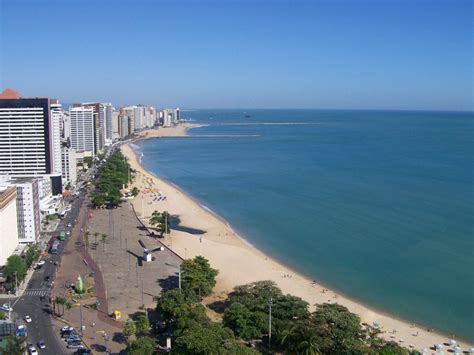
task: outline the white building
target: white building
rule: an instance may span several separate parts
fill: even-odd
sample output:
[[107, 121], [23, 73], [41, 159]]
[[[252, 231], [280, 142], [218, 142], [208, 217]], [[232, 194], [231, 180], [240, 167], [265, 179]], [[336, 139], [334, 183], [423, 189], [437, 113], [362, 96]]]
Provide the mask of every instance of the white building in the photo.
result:
[[180, 119], [180, 110], [181, 109], [178, 108], [174, 109], [165, 109], [161, 111], [160, 116], [162, 118], [162, 122], [164, 127], [170, 127], [170, 126], [178, 123]]
[[135, 130], [139, 130], [144, 128], [144, 107], [142, 106], [133, 106], [134, 116], [134, 126]]
[[81, 153], [85, 156], [93, 156], [95, 147], [94, 142], [94, 113], [93, 108], [87, 107], [74, 107], [70, 109], [69, 114], [71, 122], [71, 146], [77, 153]]
[[13, 186], [0, 188], [0, 224], [1, 228], [0, 235], [0, 266], [5, 265], [7, 259], [15, 250], [19, 243], [18, 233], [17, 198], [17, 189]]
[[71, 148], [69, 144], [65, 143], [62, 147], [61, 151], [62, 173], [62, 178], [64, 186], [70, 185], [75, 186], [77, 181], [77, 159], [75, 150]]
[[16, 192], [18, 235], [19, 243], [33, 243], [37, 242], [40, 235], [41, 228], [40, 221], [40, 199], [38, 179], [32, 178], [14, 178], [0, 184], [0, 188], [16, 187]]
[[112, 140], [115, 140], [120, 138], [119, 128], [120, 122], [120, 118], [119, 111], [118, 113], [115, 109], [112, 113]]
[[51, 172], [58, 173], [62, 173], [61, 158], [61, 122], [63, 117], [61, 104], [57, 103], [51, 103], [51, 127], [50, 142], [52, 157], [52, 167]]
[[57, 114], [57, 102], [46, 98], [34, 98], [30, 99], [18, 98], [0, 98], [0, 174], [19, 175], [27, 175], [50, 174], [60, 167], [60, 154], [58, 159], [59, 121], [56, 120]]

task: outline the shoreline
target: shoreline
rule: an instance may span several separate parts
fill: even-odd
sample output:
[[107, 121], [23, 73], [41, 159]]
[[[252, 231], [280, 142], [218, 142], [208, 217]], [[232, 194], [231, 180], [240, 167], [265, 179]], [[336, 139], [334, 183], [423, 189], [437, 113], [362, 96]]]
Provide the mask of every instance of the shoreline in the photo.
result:
[[[145, 169], [137, 153], [130, 145], [149, 138], [168, 137], [181, 137], [187, 134], [188, 129], [207, 126], [187, 123], [176, 127], [159, 129], [149, 135], [150, 130], [144, 135], [122, 146], [122, 151], [128, 158], [133, 168], [137, 170], [137, 175], [133, 185], [141, 189], [139, 178], [148, 183], [149, 179], [154, 180], [152, 185], [159, 186], [170, 198], [179, 196], [182, 206], [178, 207], [167, 202], [147, 203], [147, 212], [144, 211], [144, 201], [148, 198], [141, 193], [132, 201], [137, 211], [140, 211], [140, 199], [144, 217], [139, 213], [140, 220], [147, 225], [147, 218], [154, 209], [167, 210], [172, 214], [179, 214], [185, 226], [206, 230], [205, 234], [198, 236], [173, 230], [165, 242], [171, 249], [182, 257], [202, 255], [208, 259], [213, 267], [220, 270], [213, 296], [208, 298], [208, 302], [220, 300], [235, 286], [259, 280], [272, 280], [285, 292], [300, 297], [310, 304], [310, 309], [314, 311], [314, 304], [327, 303], [336, 303], [341, 304], [360, 317], [361, 321], [371, 325], [378, 322], [382, 327], [382, 337], [396, 342], [405, 347], [413, 345], [412, 349], [428, 349], [435, 344], [443, 343], [452, 337], [440, 331], [428, 331], [426, 326], [413, 323], [349, 297], [338, 290], [330, 289], [311, 277], [295, 270], [274, 258], [267, 255], [243, 237], [222, 217], [188, 194], [175, 184]], [[455, 337], [464, 350], [471, 348], [471, 342]], [[206, 252], [201, 252], [204, 243]], [[206, 228], [206, 224], [212, 224], [211, 228]], [[163, 130], [170, 130], [163, 135]], [[243, 265], [242, 260], [247, 262]]]

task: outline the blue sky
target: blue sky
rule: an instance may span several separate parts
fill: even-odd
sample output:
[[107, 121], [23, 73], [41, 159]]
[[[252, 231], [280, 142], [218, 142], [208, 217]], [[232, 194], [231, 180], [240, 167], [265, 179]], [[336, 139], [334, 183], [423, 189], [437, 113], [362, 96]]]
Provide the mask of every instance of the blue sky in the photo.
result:
[[301, 1], [297, 0], [187, 1], [160, 1], [16, 0], [0, 0], [1, 45], [0, 60], [0, 88], [13, 87], [26, 96], [44, 96], [57, 97], [63, 102], [98, 100], [119, 104], [137, 103], [194, 108], [337, 108], [473, 110], [472, 25], [473, 8], [471, 0], [353, 0]]

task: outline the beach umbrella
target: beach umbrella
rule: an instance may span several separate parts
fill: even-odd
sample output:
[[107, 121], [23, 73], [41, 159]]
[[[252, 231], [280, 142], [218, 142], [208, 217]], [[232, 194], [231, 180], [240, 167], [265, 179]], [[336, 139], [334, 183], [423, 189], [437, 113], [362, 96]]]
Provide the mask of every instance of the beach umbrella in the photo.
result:
[[449, 339], [448, 342], [449, 345], [455, 345], [457, 342], [453, 339]]
[[428, 351], [428, 349], [426, 348], [424, 348], [420, 351], [423, 353], [429, 352]]
[[441, 344], [437, 344], [435, 345], [436, 349], [443, 349], [443, 345]]
[[474, 354], [474, 348], [470, 348], [469, 350], [469, 354], [470, 353]]
[[456, 351], [460, 351], [463, 349], [459, 346], [455, 346], [454, 348]]

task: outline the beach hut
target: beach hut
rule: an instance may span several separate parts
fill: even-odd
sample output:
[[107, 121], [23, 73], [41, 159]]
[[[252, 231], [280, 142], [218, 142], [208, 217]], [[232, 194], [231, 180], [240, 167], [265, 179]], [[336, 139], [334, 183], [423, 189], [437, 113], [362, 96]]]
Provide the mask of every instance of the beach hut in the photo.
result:
[[116, 320], [120, 319], [121, 317], [121, 312], [118, 310], [114, 310], [112, 314], [112, 317]]

